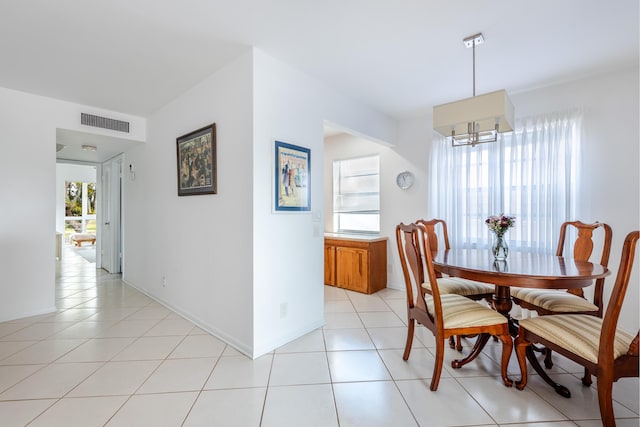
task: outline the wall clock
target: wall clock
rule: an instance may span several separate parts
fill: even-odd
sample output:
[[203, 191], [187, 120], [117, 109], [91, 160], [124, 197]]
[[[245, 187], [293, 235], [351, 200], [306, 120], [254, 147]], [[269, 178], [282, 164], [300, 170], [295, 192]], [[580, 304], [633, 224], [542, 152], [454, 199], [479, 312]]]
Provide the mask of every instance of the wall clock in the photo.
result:
[[396, 178], [396, 183], [398, 187], [404, 190], [409, 189], [414, 183], [415, 179], [414, 174], [408, 171], [403, 171], [398, 174]]

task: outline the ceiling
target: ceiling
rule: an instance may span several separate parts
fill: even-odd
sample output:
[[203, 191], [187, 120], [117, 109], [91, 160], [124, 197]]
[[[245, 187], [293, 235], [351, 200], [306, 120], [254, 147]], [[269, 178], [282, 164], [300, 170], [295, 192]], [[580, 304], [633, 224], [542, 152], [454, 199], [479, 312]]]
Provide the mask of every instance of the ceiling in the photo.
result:
[[[57, 152], [55, 157], [59, 160], [66, 160], [95, 163], [103, 163], [141, 142], [118, 138], [58, 128], [56, 131]], [[82, 147], [84, 146], [97, 148], [94, 150], [89, 150]]]
[[512, 93], [618, 69], [637, 67], [639, 54], [639, 1], [633, 0], [606, 2], [599, 0], [540, 0], [533, 2], [513, 0], [466, 0], [448, 1], [426, 0], [230, 0], [133, 0], [88, 1], [84, 0], [34, 0], [3, 2], [0, 18], [0, 86], [139, 116], [146, 117], [253, 46], [369, 106], [398, 119], [417, 116], [430, 112], [433, 105], [472, 96], [472, 52], [464, 47], [461, 39], [482, 31], [486, 42], [476, 49], [476, 92], [480, 94], [503, 88]]

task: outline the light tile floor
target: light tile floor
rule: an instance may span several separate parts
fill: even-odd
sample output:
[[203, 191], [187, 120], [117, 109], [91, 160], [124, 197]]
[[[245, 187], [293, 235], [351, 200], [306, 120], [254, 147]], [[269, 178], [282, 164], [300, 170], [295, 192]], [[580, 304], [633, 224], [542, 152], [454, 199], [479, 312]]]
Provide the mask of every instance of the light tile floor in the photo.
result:
[[[561, 398], [533, 374], [525, 391], [503, 387], [498, 372], [500, 347], [492, 342], [477, 360], [459, 370], [450, 369], [450, 361], [459, 354], [448, 349], [438, 392], [428, 390], [433, 365], [434, 339], [423, 327], [418, 328], [409, 362], [401, 360], [406, 333], [404, 292], [387, 289], [370, 296], [326, 286], [325, 291], [326, 326], [253, 361], [122, 282], [120, 276], [107, 274], [77, 255], [67, 251], [64, 264], [58, 266], [56, 293], [57, 313], [0, 323], [0, 426], [8, 426], [323, 426], [526, 426], [600, 426], [596, 387], [584, 388], [578, 379], [582, 368], [555, 355], [554, 379], [568, 386], [574, 395], [569, 399]], [[619, 426], [639, 426], [638, 379], [622, 379], [614, 387], [615, 411]], [[517, 379], [519, 371], [513, 358], [509, 367], [510, 376]]]

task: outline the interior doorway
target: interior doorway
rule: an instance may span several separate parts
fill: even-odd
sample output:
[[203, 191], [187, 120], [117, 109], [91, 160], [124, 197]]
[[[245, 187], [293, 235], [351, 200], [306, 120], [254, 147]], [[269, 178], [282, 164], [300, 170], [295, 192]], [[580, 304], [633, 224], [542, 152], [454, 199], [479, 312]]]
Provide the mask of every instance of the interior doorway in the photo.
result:
[[99, 165], [87, 163], [58, 161], [56, 165], [56, 232], [57, 236], [56, 243], [56, 254], [60, 259], [71, 250], [91, 262], [96, 263], [97, 253], [96, 248], [98, 232], [98, 207], [97, 200], [99, 192], [97, 180]]
[[[56, 157], [58, 165], [62, 163], [94, 167], [96, 172], [97, 207], [95, 232], [96, 236], [96, 268], [103, 269], [111, 273], [121, 273], [124, 265], [123, 254], [122, 194], [124, 153], [143, 142], [100, 134], [68, 129], [58, 128], [56, 132]], [[56, 233], [64, 233], [64, 222], [58, 217], [64, 215], [64, 200], [63, 196], [57, 196], [56, 207]], [[59, 184], [56, 188], [62, 188]]]
[[110, 273], [115, 274], [122, 272], [122, 205], [121, 201], [123, 156], [119, 155], [101, 164], [97, 164], [89, 162], [67, 161], [58, 160], [56, 167], [56, 232], [58, 236], [56, 253], [62, 257], [71, 250], [88, 261], [95, 264], [95, 269], [103, 269]]

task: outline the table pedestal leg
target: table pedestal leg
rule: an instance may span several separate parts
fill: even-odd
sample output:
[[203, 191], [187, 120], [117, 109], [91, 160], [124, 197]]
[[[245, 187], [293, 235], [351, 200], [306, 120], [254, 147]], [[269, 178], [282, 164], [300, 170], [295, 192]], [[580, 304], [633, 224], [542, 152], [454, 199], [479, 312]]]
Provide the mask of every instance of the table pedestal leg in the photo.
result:
[[526, 356], [530, 364], [538, 374], [543, 380], [554, 388], [557, 393], [566, 398], [570, 398], [571, 396], [569, 389], [564, 386], [553, 381], [542, 367], [537, 358], [531, 345], [526, 348]]
[[[509, 313], [512, 307], [512, 301], [510, 295], [510, 288], [506, 286], [497, 286], [493, 297], [492, 304], [495, 310], [504, 315], [508, 319], [510, 332], [512, 336], [517, 337], [518, 331], [517, 321], [511, 318]], [[553, 381], [542, 367], [536, 357], [532, 346], [529, 346], [525, 352], [530, 364], [543, 380], [553, 387], [557, 393], [564, 397], [569, 398], [571, 395], [570, 391], [565, 387]]]
[[[509, 287], [501, 286], [497, 286], [491, 303], [494, 310], [495, 310], [508, 318], [510, 331], [513, 335], [513, 328], [509, 313], [512, 306]], [[490, 338], [490, 334], [481, 334], [476, 341], [470, 354], [463, 359], [452, 361], [452, 368], [459, 368], [463, 366], [476, 358], [481, 352]], [[514, 329], [517, 333], [517, 328]]]
[[510, 287], [506, 286], [500, 286], [496, 285], [494, 293], [492, 300], [492, 305], [495, 310], [509, 319], [509, 314], [513, 304], [510, 295]]
[[452, 360], [452, 368], [460, 368], [473, 360], [479, 355], [488, 341], [491, 335], [486, 333], [484, 334], [480, 334], [477, 339], [469, 355], [463, 359]]

